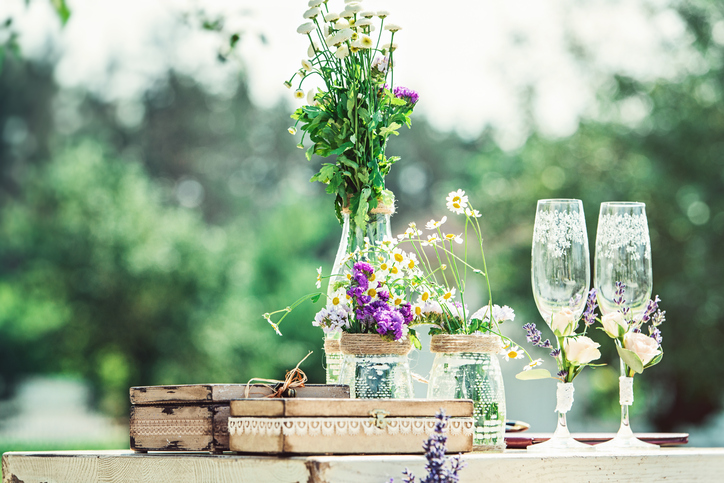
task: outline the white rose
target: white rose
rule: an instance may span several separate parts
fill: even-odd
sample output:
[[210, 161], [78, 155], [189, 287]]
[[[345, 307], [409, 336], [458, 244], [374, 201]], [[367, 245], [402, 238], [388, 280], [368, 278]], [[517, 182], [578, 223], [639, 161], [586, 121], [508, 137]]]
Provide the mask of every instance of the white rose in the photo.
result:
[[642, 333], [631, 332], [624, 335], [624, 348], [633, 352], [640, 358], [644, 366], [661, 353], [658, 342], [653, 338]]
[[628, 328], [628, 324], [624, 318], [623, 314], [619, 311], [617, 311], [612, 313], [604, 315], [601, 320], [601, 323], [605, 332], [612, 338], [619, 338], [625, 333]]
[[551, 328], [559, 337], [564, 336], [568, 336], [574, 333], [578, 326], [576, 318], [570, 308], [564, 308], [557, 313], [552, 317]]
[[577, 336], [579, 337], [565, 339], [564, 344], [564, 349], [567, 360], [576, 365], [580, 365], [587, 364], [601, 357], [601, 352], [597, 349], [601, 345], [586, 336]]

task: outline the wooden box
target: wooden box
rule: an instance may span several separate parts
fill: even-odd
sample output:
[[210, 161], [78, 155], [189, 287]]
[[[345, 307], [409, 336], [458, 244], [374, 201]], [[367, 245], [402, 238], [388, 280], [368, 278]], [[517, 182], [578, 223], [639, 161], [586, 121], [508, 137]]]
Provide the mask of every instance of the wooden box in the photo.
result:
[[[233, 399], [245, 398], [246, 384], [205, 384], [199, 385], [160, 386], [134, 387], [130, 389], [130, 399], [132, 404], [130, 418], [130, 448], [135, 451], [201, 451], [220, 452], [229, 450], [229, 436], [228, 432], [229, 402]], [[295, 398], [349, 398], [349, 387], [345, 385], [308, 385], [295, 389]], [[251, 385], [249, 397], [262, 398], [273, 392], [269, 387], [262, 385]]]
[[433, 431], [436, 421], [434, 416], [442, 406], [449, 418], [447, 432], [447, 448], [450, 453], [467, 452], [472, 451], [474, 426], [473, 417], [473, 404], [471, 400], [358, 399], [245, 399], [231, 402], [229, 424], [229, 446], [232, 451], [252, 453], [321, 454], [405, 454], [424, 453], [423, 443]]

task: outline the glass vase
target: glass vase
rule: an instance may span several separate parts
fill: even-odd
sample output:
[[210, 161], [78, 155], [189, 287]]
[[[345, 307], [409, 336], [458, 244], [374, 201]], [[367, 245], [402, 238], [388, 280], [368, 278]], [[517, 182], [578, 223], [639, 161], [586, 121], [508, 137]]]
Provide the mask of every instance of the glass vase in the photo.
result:
[[[342, 233], [328, 285], [327, 294], [330, 299], [334, 297], [335, 293], [334, 285], [338, 281], [344, 280], [347, 274], [351, 272], [351, 267], [349, 263], [350, 257], [356, 250], [365, 248], [365, 238], [372, 245], [387, 238], [391, 238], [390, 217], [394, 209], [378, 203], [378, 207], [369, 212], [367, 222], [361, 226], [357, 224], [348, 209], [342, 209]], [[326, 384], [338, 384], [342, 361], [342, 356], [338, 353], [327, 351], [327, 345], [325, 341]], [[339, 334], [327, 334], [324, 339], [329, 340], [339, 339]]]
[[558, 414], [557, 426], [555, 431], [550, 439], [542, 443], [534, 444], [527, 447], [527, 452], [548, 453], [546, 452], [557, 453], [570, 452], [591, 451], [595, 449], [592, 446], [575, 440], [569, 432], [566, 417], [567, 412], [571, 409], [573, 401], [574, 387], [572, 383], [567, 383], [559, 382], [557, 386], [557, 398], [556, 411]]
[[339, 383], [350, 385], [350, 398], [371, 399], [408, 399], [413, 397], [413, 388], [408, 356], [412, 346], [408, 338], [395, 342], [386, 341], [376, 334], [354, 334], [342, 333], [340, 344], [343, 360], [340, 376]]
[[473, 444], [476, 451], [501, 451], [505, 449], [505, 432], [506, 410], [504, 385], [500, 366], [496, 356], [502, 346], [500, 337], [487, 335], [433, 335], [431, 342], [430, 349], [435, 355], [429, 379], [427, 397], [433, 399], [473, 399], [475, 427]]
[[619, 379], [619, 400], [621, 407], [621, 420], [620, 427], [616, 435], [612, 440], [596, 445], [595, 450], [600, 451], [641, 450], [658, 450], [659, 446], [654, 444], [648, 443], [636, 438], [630, 427], [630, 420], [629, 409], [633, 402], [634, 398], [633, 385], [634, 380], [633, 377], [628, 377], [629, 371], [625, 363], [621, 361], [621, 375]]

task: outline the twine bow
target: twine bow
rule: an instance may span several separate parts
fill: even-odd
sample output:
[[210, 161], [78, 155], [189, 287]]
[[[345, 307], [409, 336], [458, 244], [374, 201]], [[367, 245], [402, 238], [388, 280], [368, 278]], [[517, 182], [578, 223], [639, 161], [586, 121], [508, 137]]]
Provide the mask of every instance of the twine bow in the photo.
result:
[[306, 375], [299, 367], [312, 353], [311, 350], [291, 371], [287, 371], [285, 380], [281, 381], [281, 380], [258, 378], [253, 378], [248, 381], [245, 390], [245, 398], [249, 398], [249, 392], [252, 381], [272, 383], [276, 383], [276, 385], [272, 386], [268, 384], [262, 384], [272, 390], [272, 394], [263, 397], [268, 398], [281, 398], [289, 390], [299, 387], [304, 387], [304, 386], [308, 379]]

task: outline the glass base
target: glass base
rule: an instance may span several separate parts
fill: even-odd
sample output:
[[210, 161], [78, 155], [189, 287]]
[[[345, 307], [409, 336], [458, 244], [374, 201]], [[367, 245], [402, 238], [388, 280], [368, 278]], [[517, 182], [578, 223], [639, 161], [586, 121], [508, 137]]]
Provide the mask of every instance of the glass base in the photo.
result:
[[657, 445], [645, 442], [635, 437], [629, 426], [622, 426], [616, 435], [612, 440], [596, 445], [594, 450], [602, 452], [613, 452], [623, 450], [657, 450], [661, 447]]
[[592, 446], [575, 440], [566, 428], [559, 425], [552, 437], [547, 441], [529, 446], [527, 447], [527, 451], [533, 453], [556, 453], [590, 451], [595, 450]]

